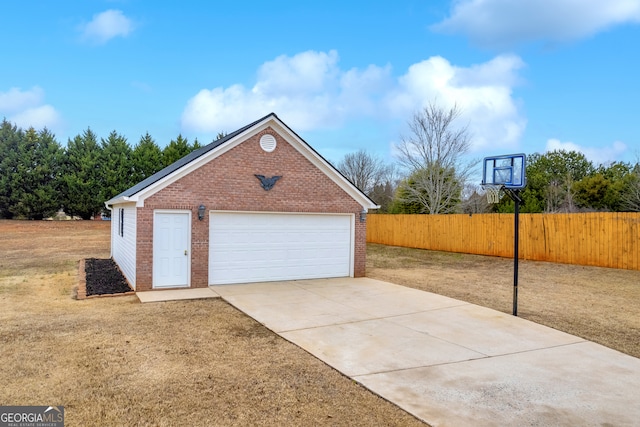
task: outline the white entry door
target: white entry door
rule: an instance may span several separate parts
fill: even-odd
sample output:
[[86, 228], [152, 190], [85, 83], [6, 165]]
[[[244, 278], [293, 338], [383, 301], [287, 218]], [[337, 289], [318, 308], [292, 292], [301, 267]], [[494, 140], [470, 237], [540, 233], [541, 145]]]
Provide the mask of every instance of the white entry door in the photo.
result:
[[209, 284], [223, 284], [319, 278], [346, 277], [353, 274], [353, 215], [325, 214], [304, 214], [225, 212], [212, 212], [210, 218]]
[[154, 212], [153, 258], [153, 288], [178, 287], [190, 287], [189, 277], [190, 269], [190, 212]]

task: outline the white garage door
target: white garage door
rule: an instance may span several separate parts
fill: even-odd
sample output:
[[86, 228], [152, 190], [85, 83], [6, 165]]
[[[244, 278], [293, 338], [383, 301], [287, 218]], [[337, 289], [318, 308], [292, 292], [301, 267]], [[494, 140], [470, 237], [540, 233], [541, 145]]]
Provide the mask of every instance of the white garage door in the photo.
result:
[[210, 221], [209, 284], [249, 283], [253, 282], [318, 278], [341, 277], [351, 276], [352, 254], [352, 215], [289, 214], [211, 212]]

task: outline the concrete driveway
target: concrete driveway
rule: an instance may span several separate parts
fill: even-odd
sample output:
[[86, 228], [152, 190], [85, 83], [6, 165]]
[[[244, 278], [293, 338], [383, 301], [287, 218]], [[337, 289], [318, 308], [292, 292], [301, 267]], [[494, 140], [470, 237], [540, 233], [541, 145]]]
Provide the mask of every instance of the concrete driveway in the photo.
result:
[[640, 380], [640, 360], [583, 339], [506, 314], [457, 300], [368, 278], [346, 278], [217, 286], [209, 288], [240, 310], [374, 392], [434, 426], [495, 426], [518, 425], [541, 426], [636, 426], [640, 425], [640, 408], [637, 391]]

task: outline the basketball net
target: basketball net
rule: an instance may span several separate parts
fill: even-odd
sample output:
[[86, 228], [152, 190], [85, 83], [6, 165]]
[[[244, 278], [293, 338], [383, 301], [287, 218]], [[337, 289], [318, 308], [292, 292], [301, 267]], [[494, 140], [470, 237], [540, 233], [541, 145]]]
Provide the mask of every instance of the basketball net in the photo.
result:
[[485, 190], [487, 198], [487, 202], [490, 204], [498, 204], [501, 198], [501, 194], [500, 194], [502, 187], [502, 185], [496, 185], [486, 184], [482, 186]]

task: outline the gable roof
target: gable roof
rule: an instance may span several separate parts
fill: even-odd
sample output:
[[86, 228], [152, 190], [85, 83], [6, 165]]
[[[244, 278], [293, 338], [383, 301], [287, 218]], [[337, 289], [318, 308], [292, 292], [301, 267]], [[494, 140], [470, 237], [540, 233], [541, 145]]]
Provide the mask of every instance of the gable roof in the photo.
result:
[[266, 116], [250, 124], [207, 145], [195, 150], [135, 185], [114, 197], [105, 203], [112, 204], [111, 201], [125, 197], [131, 197], [149, 186], [179, 169], [208, 152], [224, 143], [238, 134], [253, 126], [269, 116]]
[[242, 142], [248, 133], [264, 127], [271, 122], [277, 125], [299, 143], [303, 149], [302, 154], [307, 157], [347, 193], [363, 206], [364, 210], [380, 208], [372, 200], [352, 183], [339, 171], [273, 113], [271, 113], [207, 145], [192, 152], [109, 200], [104, 204], [108, 207], [115, 204], [136, 202], [137, 206], [142, 206], [145, 199], [181, 177], [211, 160], [223, 152]]

